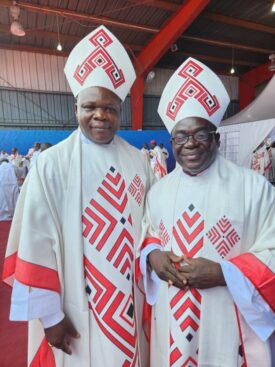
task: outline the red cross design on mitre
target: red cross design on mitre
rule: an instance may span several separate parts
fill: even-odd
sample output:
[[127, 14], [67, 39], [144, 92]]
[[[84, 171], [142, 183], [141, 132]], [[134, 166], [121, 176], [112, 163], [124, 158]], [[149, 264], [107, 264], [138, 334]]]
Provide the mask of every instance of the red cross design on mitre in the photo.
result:
[[202, 106], [205, 110], [209, 117], [220, 108], [219, 102], [216, 96], [211, 94], [207, 89], [197, 78], [204, 70], [204, 69], [192, 60], [191, 60], [179, 71], [178, 75], [184, 79], [186, 79], [173, 98], [168, 104], [166, 113], [168, 117], [175, 121], [177, 115], [179, 111], [187, 100], [191, 98], [195, 98]]
[[99, 67], [105, 71], [113, 85], [115, 89], [122, 85], [125, 81], [124, 75], [121, 69], [119, 69], [107, 49], [109, 45], [110, 45], [114, 42], [105, 31], [101, 29], [88, 40], [96, 47], [86, 58], [81, 64], [77, 66], [74, 73], [74, 77], [80, 85], [83, 85], [85, 81], [90, 74], [93, 70]]

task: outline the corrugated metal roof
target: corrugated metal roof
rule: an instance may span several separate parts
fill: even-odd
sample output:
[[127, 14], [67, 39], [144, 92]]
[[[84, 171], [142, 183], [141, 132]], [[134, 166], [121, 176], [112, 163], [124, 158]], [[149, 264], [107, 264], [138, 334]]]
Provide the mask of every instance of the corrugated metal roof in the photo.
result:
[[[175, 12], [166, 8], [170, 6], [180, 6], [186, 2], [181, 0], [154, 2], [127, 0], [91, 0], [87, 1], [73, 0], [29, 0], [18, 2], [21, 7], [20, 21], [27, 31], [27, 35], [21, 38], [13, 36], [8, 32], [11, 21], [8, 8], [0, 5], [0, 43], [2, 49], [6, 45], [15, 49], [20, 46], [27, 46], [31, 52], [31, 46], [35, 52], [52, 53], [56, 52], [59, 31], [65, 53], [67, 53], [73, 48], [77, 41], [94, 29], [100, 23], [76, 17], [77, 14], [91, 15], [106, 18], [128, 24], [128, 28], [117, 26], [107, 26], [123, 42], [132, 45], [133, 51], [138, 46], [143, 47], [153, 38], [154, 32], [132, 30], [131, 25], [136, 25], [161, 29]], [[256, 0], [212, 0], [206, 8], [189, 27], [183, 35], [198, 38], [195, 40], [178, 39], [177, 44], [179, 49], [176, 53], [167, 52], [158, 63], [157, 66], [176, 68], [184, 57], [181, 53], [203, 54], [205, 63], [211, 67], [226, 71], [228, 66], [224, 59], [232, 60], [232, 51], [228, 43], [238, 44], [249, 46], [250, 50], [234, 49], [234, 56], [236, 60], [246, 61], [248, 65], [239, 65], [238, 72], [242, 73], [249, 70], [257, 65], [268, 61], [268, 52], [253, 50], [253, 48], [260, 48], [275, 51], [275, 14], [271, 12], [272, 1]], [[58, 16], [44, 13], [42, 8], [40, 12], [35, 12], [24, 8], [24, 4], [30, 4], [57, 9], [61, 12]], [[239, 25], [229, 24], [216, 18], [220, 16], [230, 17], [231, 21], [238, 20], [244, 20], [252, 23], [250, 29]], [[216, 46], [197, 40], [205, 39], [220, 42]], [[67, 17], [61, 13], [67, 10], [75, 12], [75, 16]], [[258, 24], [270, 27], [269, 30], [261, 31], [257, 30]], [[215, 20], [209, 19], [209, 14], [215, 16]], [[167, 6], [163, 8], [162, 8], [161, 3]]]

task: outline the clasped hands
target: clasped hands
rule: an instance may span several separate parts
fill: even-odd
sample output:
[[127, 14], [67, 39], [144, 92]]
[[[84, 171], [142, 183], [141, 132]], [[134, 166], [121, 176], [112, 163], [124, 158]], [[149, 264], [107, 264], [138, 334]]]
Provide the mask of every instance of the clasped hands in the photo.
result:
[[204, 289], [218, 286], [222, 286], [226, 284], [223, 275], [221, 267], [219, 263], [201, 257], [195, 258], [188, 258], [186, 255], [178, 256], [168, 251], [153, 250], [148, 256], [149, 263], [160, 279], [166, 281], [169, 285], [173, 285], [179, 288], [184, 289], [190, 287]]

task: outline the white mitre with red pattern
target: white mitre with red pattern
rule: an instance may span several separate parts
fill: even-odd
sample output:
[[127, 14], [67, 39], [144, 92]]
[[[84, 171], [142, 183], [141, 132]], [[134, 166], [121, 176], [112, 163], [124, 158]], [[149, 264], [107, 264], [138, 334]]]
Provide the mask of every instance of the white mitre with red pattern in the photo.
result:
[[209, 68], [200, 62], [192, 58], [188, 58], [175, 72], [169, 80], [164, 89], [159, 103], [158, 112], [168, 131], [171, 132], [176, 123], [185, 118], [190, 117], [200, 117], [209, 121], [217, 127], [218, 127], [228, 106], [230, 99], [228, 94], [223, 84], [217, 75]]
[[83, 39], [74, 47], [69, 56], [64, 69], [68, 83], [75, 97], [84, 89], [95, 86], [102, 87], [110, 90], [118, 96], [123, 102], [126, 97], [136, 77], [135, 71], [131, 61], [124, 47], [111, 32], [101, 25]]

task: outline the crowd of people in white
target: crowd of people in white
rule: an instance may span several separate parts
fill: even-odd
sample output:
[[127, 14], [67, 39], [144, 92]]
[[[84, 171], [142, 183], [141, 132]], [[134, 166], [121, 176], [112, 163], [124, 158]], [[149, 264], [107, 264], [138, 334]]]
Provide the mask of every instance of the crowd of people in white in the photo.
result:
[[35, 142], [33, 146], [28, 151], [27, 155], [21, 155], [16, 147], [12, 148], [11, 155], [3, 150], [0, 153], [0, 220], [8, 220], [12, 219], [14, 212], [17, 199], [22, 185], [29, 171], [32, 167], [37, 159], [40, 153], [51, 146], [51, 143], [43, 143]]

